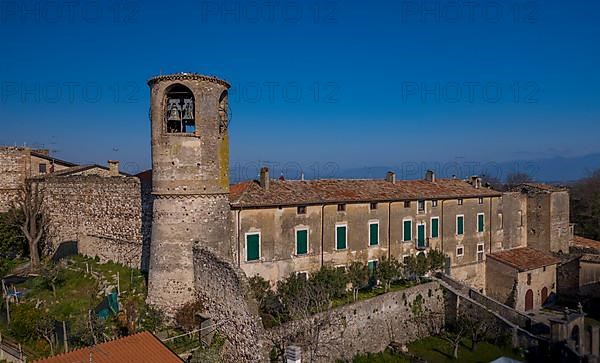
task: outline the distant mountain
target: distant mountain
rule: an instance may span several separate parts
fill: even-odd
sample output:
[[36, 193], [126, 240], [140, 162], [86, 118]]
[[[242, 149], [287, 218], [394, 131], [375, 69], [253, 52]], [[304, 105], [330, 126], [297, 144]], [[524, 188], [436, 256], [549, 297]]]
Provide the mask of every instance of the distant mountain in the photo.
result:
[[517, 160], [499, 163], [487, 162], [481, 162], [477, 164], [463, 164], [459, 162], [437, 163], [432, 162], [414, 163], [404, 163], [397, 166], [379, 166], [343, 169], [334, 177], [340, 178], [377, 179], [384, 178], [388, 171], [396, 172], [398, 179], [421, 179], [427, 169], [432, 169], [441, 177], [451, 177], [455, 175], [461, 179], [473, 174], [481, 175], [485, 174], [499, 176], [503, 181], [507, 175], [515, 171], [529, 173], [536, 181], [551, 182], [561, 182], [565, 183], [582, 178], [600, 167], [600, 152], [578, 157], [557, 157], [541, 159], [523, 160]]

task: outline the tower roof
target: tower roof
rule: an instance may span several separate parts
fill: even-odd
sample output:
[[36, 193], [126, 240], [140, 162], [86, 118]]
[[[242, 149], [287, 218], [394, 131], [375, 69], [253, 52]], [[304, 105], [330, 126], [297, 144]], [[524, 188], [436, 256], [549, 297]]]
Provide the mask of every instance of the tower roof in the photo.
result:
[[209, 76], [196, 73], [181, 72], [167, 75], [161, 75], [155, 76], [149, 79], [147, 83], [150, 87], [154, 84], [161, 81], [186, 80], [195, 80], [206, 81], [216, 83], [224, 86], [229, 89], [231, 85], [229, 83], [214, 76]]

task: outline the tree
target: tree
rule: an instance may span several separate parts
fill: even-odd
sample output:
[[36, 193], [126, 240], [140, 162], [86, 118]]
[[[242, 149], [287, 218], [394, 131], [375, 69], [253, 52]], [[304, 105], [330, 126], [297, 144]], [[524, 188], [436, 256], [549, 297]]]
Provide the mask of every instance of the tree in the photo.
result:
[[346, 296], [348, 280], [348, 278], [345, 272], [342, 268], [334, 268], [330, 266], [324, 266], [318, 271], [310, 276], [310, 282], [322, 289], [332, 298], [340, 298]]
[[35, 182], [27, 181], [21, 188], [15, 201], [11, 209], [13, 221], [18, 224], [28, 243], [31, 265], [31, 267], [34, 271], [40, 267], [40, 242], [47, 233], [50, 224], [44, 201], [44, 191], [40, 184]]
[[360, 289], [368, 285], [369, 279], [369, 271], [367, 266], [360, 262], [356, 261], [352, 262], [348, 269], [347, 275], [350, 283], [352, 284], [353, 295], [353, 299], [355, 302], [358, 298], [358, 293]]
[[225, 344], [226, 339], [216, 332], [211, 343], [208, 347], [202, 347], [194, 351], [189, 359], [189, 363], [223, 363], [224, 361], [222, 357], [223, 348]]
[[402, 271], [400, 263], [394, 258], [387, 259], [386, 257], [382, 257], [382, 259], [378, 265], [375, 271], [375, 275], [378, 280], [384, 285], [384, 291], [388, 292], [392, 281], [399, 279], [402, 275]]
[[575, 224], [575, 233], [591, 239], [600, 240], [600, 168], [575, 183], [570, 190], [570, 196], [571, 216], [572, 220]]
[[56, 286], [63, 282], [62, 267], [57, 263], [55, 264], [50, 262], [46, 265], [42, 267], [42, 272], [39, 277], [42, 279], [43, 283], [47, 288], [51, 289], [55, 298], [56, 298]]
[[264, 278], [259, 275], [256, 275], [248, 279], [249, 283], [251, 292], [253, 296], [258, 303], [260, 307], [262, 307], [269, 295], [273, 293], [271, 289], [269, 281], [265, 280]]
[[533, 182], [532, 181], [532, 179], [530, 175], [526, 173], [522, 172], [512, 172], [507, 175], [506, 181], [506, 185], [507, 189], [510, 189], [520, 184]]
[[420, 253], [417, 255], [412, 255], [406, 258], [405, 263], [405, 269], [406, 275], [414, 277], [418, 281], [420, 281], [421, 277], [425, 275], [430, 269], [429, 262], [427, 258], [424, 253]]
[[0, 259], [14, 259], [25, 255], [27, 249], [25, 237], [20, 228], [14, 223], [13, 223], [11, 215], [7, 213], [0, 213]]
[[427, 256], [427, 262], [429, 270], [434, 272], [443, 271], [444, 268], [446, 263], [446, 256], [442, 251], [435, 249], [434, 250], [430, 250]]
[[499, 178], [495, 176], [491, 175], [483, 175], [482, 178], [482, 183], [483, 185], [491, 188], [497, 191], [503, 191], [505, 190], [505, 186]]

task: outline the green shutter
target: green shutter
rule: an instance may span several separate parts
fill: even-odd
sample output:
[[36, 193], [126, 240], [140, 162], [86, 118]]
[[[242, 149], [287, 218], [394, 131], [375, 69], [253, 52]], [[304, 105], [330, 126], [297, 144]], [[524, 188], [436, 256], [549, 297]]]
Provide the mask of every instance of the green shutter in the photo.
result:
[[420, 224], [419, 226], [418, 224], [417, 236], [418, 234], [417, 241], [417, 247], [421, 248], [425, 248], [426, 247], [425, 242], [425, 226], [424, 224]]
[[247, 250], [247, 261], [254, 261], [259, 259], [260, 257], [260, 251], [259, 234], [250, 234], [246, 236]]
[[368, 264], [368, 269], [372, 275], [377, 267], [377, 261], [369, 261]]
[[344, 226], [339, 226], [337, 227], [336, 228], [337, 234], [336, 249], [340, 250], [345, 249], [346, 249], [347, 245], [346, 236], [346, 227]]
[[380, 244], [379, 243], [379, 238], [378, 234], [379, 230], [379, 224], [377, 223], [373, 223], [369, 225], [370, 231], [370, 239], [369, 243], [371, 246]]
[[463, 235], [464, 233], [464, 217], [462, 216], [457, 218], [457, 235]]
[[403, 240], [406, 241], [411, 241], [412, 239], [412, 221], [408, 220], [406, 221], [404, 221], [403, 234]]
[[431, 231], [431, 238], [438, 238], [439, 236], [439, 219], [435, 218], [436, 219], [432, 219], [431, 224], [432, 222]]
[[307, 254], [308, 252], [308, 231], [306, 230], [297, 230], [296, 233], [296, 254], [299, 255]]
[[482, 214], [478, 215], [478, 232], [484, 232], [484, 216], [485, 215]]

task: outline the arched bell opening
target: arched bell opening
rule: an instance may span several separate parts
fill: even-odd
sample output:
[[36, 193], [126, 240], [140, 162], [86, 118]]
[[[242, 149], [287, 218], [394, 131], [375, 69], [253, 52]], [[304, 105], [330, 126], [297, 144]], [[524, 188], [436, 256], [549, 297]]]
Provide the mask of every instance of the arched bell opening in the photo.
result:
[[168, 88], [166, 93], [165, 108], [165, 118], [166, 132], [172, 134], [184, 133], [187, 134], [194, 134], [196, 131], [195, 108], [195, 99], [192, 91], [188, 88], [180, 84], [175, 84]]

